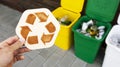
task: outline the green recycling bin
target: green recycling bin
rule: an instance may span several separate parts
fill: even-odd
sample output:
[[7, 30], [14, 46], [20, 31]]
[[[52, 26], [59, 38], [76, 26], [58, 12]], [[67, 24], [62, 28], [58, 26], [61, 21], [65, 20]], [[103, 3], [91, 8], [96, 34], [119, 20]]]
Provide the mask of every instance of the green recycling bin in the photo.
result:
[[[75, 51], [75, 55], [81, 59], [89, 63], [93, 63], [95, 59], [99, 49], [106, 36], [109, 32], [111, 28], [111, 24], [110, 24], [114, 18], [115, 14], [119, 4], [119, 0], [87, 0], [86, 11], [85, 10], [86, 15], [81, 17], [82, 18], [79, 18], [77, 22], [73, 25], [72, 30], [74, 33], [74, 42], [75, 48], [74, 46]], [[98, 40], [92, 37], [85, 36], [85, 35], [77, 31], [78, 28], [79, 30], [82, 26], [83, 21], [84, 22], [88, 22], [90, 19], [91, 21], [91, 19], [96, 21], [96, 26], [105, 26], [105, 30], [104, 28], [105, 33], [103, 34], [102, 38]]]

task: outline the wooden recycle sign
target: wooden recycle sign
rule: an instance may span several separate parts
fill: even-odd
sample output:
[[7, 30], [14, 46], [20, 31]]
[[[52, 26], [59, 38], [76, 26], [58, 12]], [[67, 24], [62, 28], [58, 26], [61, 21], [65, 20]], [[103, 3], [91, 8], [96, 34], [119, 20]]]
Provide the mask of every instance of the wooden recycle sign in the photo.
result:
[[37, 49], [47, 48], [52, 46], [53, 44], [54, 46], [54, 42], [56, 38], [59, 31], [60, 27], [59, 23], [48, 9], [44, 8], [39, 8], [41, 9], [36, 9], [26, 10], [22, 15], [16, 28], [16, 35], [17, 33], [18, 37], [26, 39], [25, 40], [25, 46], [30, 49], [32, 50]]

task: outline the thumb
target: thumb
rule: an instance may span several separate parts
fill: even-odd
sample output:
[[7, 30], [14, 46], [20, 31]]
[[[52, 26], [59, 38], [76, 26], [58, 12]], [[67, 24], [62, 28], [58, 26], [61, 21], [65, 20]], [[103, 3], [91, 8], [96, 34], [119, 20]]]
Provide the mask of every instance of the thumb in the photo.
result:
[[10, 46], [10, 48], [13, 52], [14, 51], [18, 49], [23, 46], [23, 45], [25, 41], [24, 39], [20, 39], [18, 40]]

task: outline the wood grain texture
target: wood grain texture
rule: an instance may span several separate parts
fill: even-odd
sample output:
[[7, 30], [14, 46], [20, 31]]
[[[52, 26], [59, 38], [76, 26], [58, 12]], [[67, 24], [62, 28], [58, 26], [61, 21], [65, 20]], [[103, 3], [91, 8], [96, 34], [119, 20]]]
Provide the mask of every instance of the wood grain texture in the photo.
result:
[[27, 9], [40, 8], [47, 8], [51, 10], [51, 11], [60, 6], [60, 0], [1, 0], [0, 2], [3, 4], [8, 6], [21, 12], [25, 11]]

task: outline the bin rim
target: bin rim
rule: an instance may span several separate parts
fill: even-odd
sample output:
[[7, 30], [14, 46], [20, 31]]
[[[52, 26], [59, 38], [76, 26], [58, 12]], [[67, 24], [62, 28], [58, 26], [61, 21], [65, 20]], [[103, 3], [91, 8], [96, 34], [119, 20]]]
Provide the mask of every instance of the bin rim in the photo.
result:
[[116, 46], [111, 44], [109, 41], [110, 37], [109, 39], [110, 35], [113, 35], [113, 33], [111, 33], [113, 30], [113, 28], [118, 27], [120, 27], [120, 25], [114, 25], [110, 31], [107, 37], [106, 36], [105, 42], [107, 45], [108, 46], [112, 47], [119, 51], [120, 53], [120, 48]]
[[112, 47], [120, 52], [120, 48], [119, 48], [116, 46], [106, 42], [107, 43], [107, 47]]
[[90, 39], [94, 41], [101, 42], [104, 40], [102, 39], [98, 40], [94, 38], [86, 36], [85, 35], [81, 33], [76, 31], [77, 30], [72, 27], [72, 30], [75, 35], [76, 33], [81, 35], [78, 36], [85, 38], [86, 39]]

